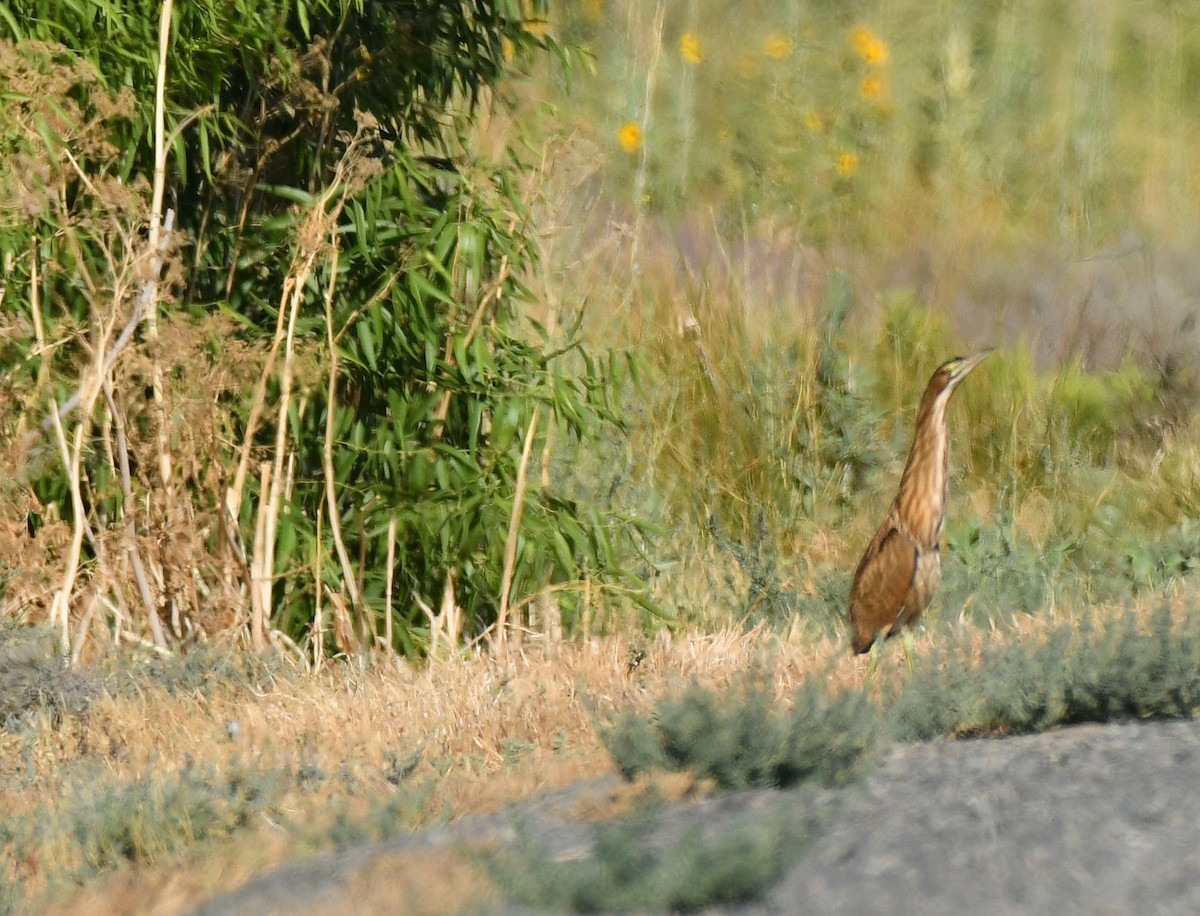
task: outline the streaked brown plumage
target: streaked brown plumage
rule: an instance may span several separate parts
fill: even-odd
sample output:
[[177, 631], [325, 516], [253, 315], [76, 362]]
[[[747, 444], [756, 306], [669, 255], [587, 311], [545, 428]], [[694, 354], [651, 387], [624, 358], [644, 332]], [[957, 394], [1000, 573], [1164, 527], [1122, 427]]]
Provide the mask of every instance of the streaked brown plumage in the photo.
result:
[[854, 631], [852, 645], [854, 653], [866, 653], [879, 637], [887, 638], [913, 626], [930, 601], [940, 581], [940, 544], [946, 501], [948, 449], [946, 410], [954, 389], [990, 352], [991, 348], [969, 357], [952, 359], [935, 370], [922, 398], [911, 449], [895, 499], [878, 531], [874, 535], [856, 569], [849, 602], [849, 617]]

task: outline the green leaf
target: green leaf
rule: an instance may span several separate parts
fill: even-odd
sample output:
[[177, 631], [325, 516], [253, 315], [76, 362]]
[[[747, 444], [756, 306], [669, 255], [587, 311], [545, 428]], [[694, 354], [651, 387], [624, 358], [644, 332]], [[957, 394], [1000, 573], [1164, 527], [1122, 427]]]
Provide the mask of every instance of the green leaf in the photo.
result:
[[306, 40], [311, 40], [311, 29], [308, 14], [307, 5], [305, 0], [297, 0], [296, 5], [296, 11], [302, 32]]
[[281, 512], [277, 522], [275, 552], [275, 569], [281, 572], [287, 567], [298, 544], [298, 538], [292, 515], [289, 511]]
[[409, 272], [406, 279], [412, 289], [419, 295], [423, 295], [447, 305], [456, 306], [455, 301], [448, 295], [429, 281], [421, 272], [414, 270]]
[[576, 573], [576, 566], [573, 553], [561, 530], [552, 527], [550, 531], [551, 541], [560, 569], [565, 575], [573, 577]]
[[375, 339], [369, 322], [360, 320], [355, 327], [357, 337], [360, 344], [367, 368], [373, 371], [377, 370]]

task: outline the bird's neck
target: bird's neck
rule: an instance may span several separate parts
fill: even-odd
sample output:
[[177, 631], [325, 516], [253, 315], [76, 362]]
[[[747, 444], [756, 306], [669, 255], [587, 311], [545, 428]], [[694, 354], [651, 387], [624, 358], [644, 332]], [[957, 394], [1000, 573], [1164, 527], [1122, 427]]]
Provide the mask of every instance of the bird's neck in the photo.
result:
[[896, 502], [900, 519], [920, 546], [931, 550], [940, 540], [946, 495], [948, 457], [946, 412], [952, 389], [946, 388], [940, 391], [927, 391], [919, 409], [913, 443], [902, 477]]

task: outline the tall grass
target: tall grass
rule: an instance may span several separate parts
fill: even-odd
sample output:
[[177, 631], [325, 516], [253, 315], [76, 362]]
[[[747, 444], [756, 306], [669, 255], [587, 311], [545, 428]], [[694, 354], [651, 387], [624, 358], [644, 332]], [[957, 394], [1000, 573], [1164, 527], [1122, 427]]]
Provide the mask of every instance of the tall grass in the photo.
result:
[[1185, 87], [1200, 52], [1196, 12], [1029, 2], [1014, 5], [730, 3], [648, 4], [618, 1], [560, 6], [550, 28], [593, 55], [594, 76], [578, 78], [565, 96], [543, 81], [534, 90], [561, 106], [546, 124], [560, 143], [539, 210], [552, 241], [542, 282], [551, 303], [587, 300], [592, 338], [641, 357], [641, 394], [628, 406], [632, 444], [615, 468], [664, 529], [659, 596], [684, 619], [802, 619], [823, 630], [840, 617], [850, 568], [893, 494], [922, 389], [940, 361], [984, 343], [1001, 348], [965, 385], [952, 412], [951, 497], [942, 615], [998, 621], [1012, 614], [1175, 588], [1194, 565], [1185, 540], [1197, 517], [1195, 390], [1197, 345], [1186, 293], [1199, 279], [1182, 254], [1198, 233], [1196, 217], [1170, 202], [1192, 199], [1199, 188], [1189, 160], [1200, 116]]

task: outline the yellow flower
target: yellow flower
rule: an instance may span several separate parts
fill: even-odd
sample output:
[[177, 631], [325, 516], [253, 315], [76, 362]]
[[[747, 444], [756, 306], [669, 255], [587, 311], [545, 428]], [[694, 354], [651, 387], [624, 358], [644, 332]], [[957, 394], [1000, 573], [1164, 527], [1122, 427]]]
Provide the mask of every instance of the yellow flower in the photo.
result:
[[878, 73], [869, 73], [862, 81], [859, 88], [859, 93], [862, 99], [869, 101], [878, 101], [885, 95], [887, 86], [886, 81], [883, 75]]
[[784, 35], [777, 33], [767, 39], [764, 45], [764, 51], [767, 56], [776, 59], [783, 59], [789, 57], [793, 50], [793, 45], [791, 40]]
[[589, 21], [598, 22], [603, 18], [603, 7], [602, 0], [584, 0], [583, 7], [583, 11], [585, 16]]
[[807, 129], [814, 133], [820, 133], [824, 131], [825, 127], [824, 119], [820, 113], [815, 111], [811, 111], [804, 117], [804, 124]]
[[679, 46], [680, 54], [687, 63], [696, 64], [703, 60], [703, 56], [701, 43], [697, 35], [690, 31], [683, 34], [680, 39]]
[[634, 153], [640, 150], [643, 144], [643, 135], [642, 130], [639, 125], [633, 122], [628, 122], [619, 129], [617, 137], [619, 146], [627, 153]]
[[839, 175], [846, 178], [853, 176], [858, 171], [858, 158], [856, 153], [852, 152], [844, 152], [838, 158], [836, 164], [836, 169]]
[[873, 66], [885, 63], [888, 56], [888, 49], [886, 44], [865, 27], [860, 25], [853, 28], [849, 35], [851, 44], [858, 55], [868, 64]]

